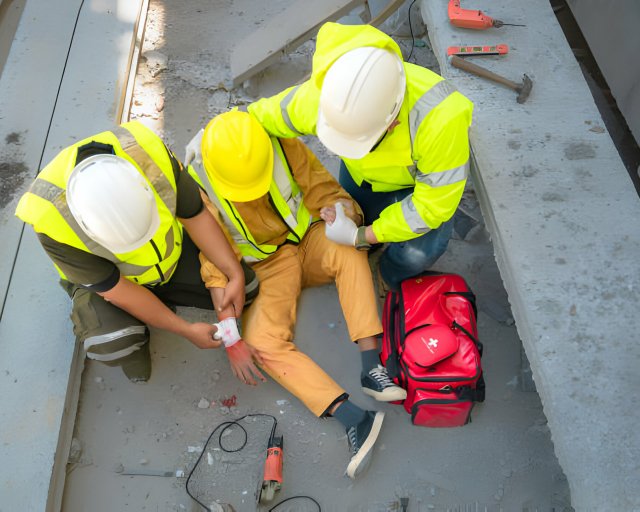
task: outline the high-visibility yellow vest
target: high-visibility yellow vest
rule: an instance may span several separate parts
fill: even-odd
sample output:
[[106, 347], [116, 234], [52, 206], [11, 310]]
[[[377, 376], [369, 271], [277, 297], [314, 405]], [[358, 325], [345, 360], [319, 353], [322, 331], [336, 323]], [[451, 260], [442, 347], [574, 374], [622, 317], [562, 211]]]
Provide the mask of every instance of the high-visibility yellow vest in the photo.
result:
[[[35, 231], [46, 235], [56, 241], [101, 257], [113, 262], [118, 268], [122, 276], [141, 285], [153, 285], [166, 283], [173, 274], [181, 254], [182, 238], [182, 227], [176, 218], [177, 189], [172, 161], [167, 149], [160, 138], [142, 124], [133, 121], [81, 141], [65, 149], [40, 172], [28, 191], [21, 197], [15, 213], [24, 222], [32, 225]], [[160, 219], [159, 228], [151, 240], [139, 249], [123, 254], [114, 254], [93, 240], [84, 232], [71, 213], [66, 200], [66, 186], [68, 178], [75, 166], [79, 148], [93, 142], [113, 146], [115, 155], [127, 159], [149, 181], [155, 197]], [[62, 277], [66, 278], [63, 272], [58, 268]]]
[[[287, 237], [288, 242], [298, 244], [304, 236], [311, 223], [311, 216], [304, 203], [302, 193], [294, 179], [279, 141], [272, 137], [271, 141], [274, 152], [272, 181], [268, 193], [279, 215], [287, 226], [289, 233]], [[220, 212], [224, 222], [230, 234], [246, 261], [253, 262], [265, 259], [278, 250], [279, 246], [267, 244], [259, 244], [252, 235], [243, 219], [233, 204], [217, 192], [215, 185], [208, 177], [203, 165], [198, 163], [193, 163], [189, 168], [189, 172], [205, 191], [210, 200]]]
[[[468, 172], [469, 150], [468, 131], [472, 118], [473, 104], [442, 77], [425, 68], [404, 62], [407, 87], [398, 118], [399, 123], [372, 152], [357, 160], [344, 159], [346, 167], [357, 184], [368, 183], [374, 192], [387, 192], [410, 188], [414, 191], [403, 200], [387, 207], [373, 224], [373, 230], [380, 242], [393, 242], [412, 239], [438, 227], [453, 215], [463, 192]], [[325, 23], [318, 34], [311, 78], [302, 84], [289, 88], [270, 98], [264, 98], [250, 105], [248, 109], [271, 135], [282, 137], [293, 137], [318, 133], [316, 127], [321, 85], [327, 70], [336, 59], [348, 51], [363, 46], [381, 47], [396, 53], [402, 59], [399, 47], [389, 36], [370, 26], [346, 26], [334, 23]]]

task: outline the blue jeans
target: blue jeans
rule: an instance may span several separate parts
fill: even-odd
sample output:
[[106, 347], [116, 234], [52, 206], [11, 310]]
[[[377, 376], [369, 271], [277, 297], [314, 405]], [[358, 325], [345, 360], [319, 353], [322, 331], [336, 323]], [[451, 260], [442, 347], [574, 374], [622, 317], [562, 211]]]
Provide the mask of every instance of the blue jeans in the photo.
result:
[[[453, 231], [453, 220], [451, 219], [436, 229], [431, 230], [423, 235], [407, 241], [390, 243], [383, 253], [379, 264], [382, 277], [392, 289], [398, 289], [401, 282], [405, 279], [419, 274], [430, 268], [445, 251]], [[357, 185], [346, 168], [345, 164], [341, 161], [339, 176], [339, 181], [341, 185], [361, 207], [365, 216], [365, 225], [370, 225], [387, 206], [400, 201], [405, 197], [413, 192], [413, 187], [390, 192], [374, 192], [368, 187], [362, 187]]]

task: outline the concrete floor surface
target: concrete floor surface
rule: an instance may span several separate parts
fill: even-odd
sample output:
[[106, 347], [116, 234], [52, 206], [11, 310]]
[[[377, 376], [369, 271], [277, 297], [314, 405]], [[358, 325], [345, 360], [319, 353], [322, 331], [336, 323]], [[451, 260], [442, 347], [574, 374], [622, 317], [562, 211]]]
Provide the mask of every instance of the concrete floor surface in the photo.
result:
[[[428, 429], [413, 427], [403, 407], [376, 403], [362, 394], [359, 387], [360, 362], [356, 347], [350, 344], [333, 285], [305, 291], [300, 301], [296, 343], [351, 393], [356, 404], [388, 412], [369, 472], [355, 483], [343, 475], [349, 457], [345, 432], [336, 420], [317, 420], [298, 401], [271, 381], [252, 390], [233, 378], [222, 351], [200, 351], [184, 340], [159, 330], [152, 333], [153, 374], [148, 384], [132, 385], [119, 370], [87, 362], [84, 375], [63, 506], [64, 512], [151, 511], [201, 510], [185, 493], [185, 477], [125, 476], [121, 470], [190, 472], [211, 431], [220, 423], [250, 413], [272, 414], [278, 421], [278, 431], [285, 437], [284, 486], [275, 501], [300, 494], [314, 497], [325, 511], [367, 511], [398, 510], [398, 498], [410, 497], [409, 512], [439, 510], [534, 511], [571, 510], [567, 483], [556, 459], [538, 394], [521, 390], [521, 344], [510, 318], [509, 307], [486, 231], [479, 225], [463, 240], [453, 240], [435, 269], [463, 274], [479, 298], [479, 333], [485, 347], [484, 366], [487, 384], [487, 401], [474, 409], [472, 424], [458, 429]], [[255, 81], [254, 90], [228, 90], [225, 84], [229, 49], [270, 13], [283, 9], [287, 2], [258, 3], [247, 0], [171, 2], [151, 1], [141, 65], [138, 72], [131, 115], [155, 129], [181, 157], [185, 143], [212, 116], [255, 95], [269, 95], [301, 78], [307, 71], [314, 45], [307, 43]], [[263, 451], [271, 424], [261, 420], [250, 423], [248, 449], [230, 456], [208, 445], [195, 482], [206, 500], [232, 503], [236, 511], [256, 511], [254, 494], [261, 477]], [[313, 140], [308, 142], [332, 173], [337, 170], [337, 160]], [[275, 510], [317, 510], [310, 503], [297, 499]], [[211, 312], [181, 308], [184, 317], [214, 321]], [[423, 65], [435, 62], [425, 47], [416, 47], [413, 56]], [[465, 198], [465, 210], [481, 220], [472, 191]], [[222, 402], [235, 396], [236, 405], [230, 409]]]

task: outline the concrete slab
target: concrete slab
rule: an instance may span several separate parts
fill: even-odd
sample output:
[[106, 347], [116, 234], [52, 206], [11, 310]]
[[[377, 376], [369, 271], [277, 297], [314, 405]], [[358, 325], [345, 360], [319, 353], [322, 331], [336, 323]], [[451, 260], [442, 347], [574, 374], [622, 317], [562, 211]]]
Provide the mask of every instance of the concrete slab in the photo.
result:
[[[284, 52], [292, 50], [315, 35], [323, 23], [327, 21], [334, 21], [346, 15], [355, 8], [363, 4], [363, 0], [335, 0], [320, 2], [309, 2], [305, 0], [299, 0], [286, 8], [283, 12], [266, 20], [258, 29], [236, 46], [231, 55], [230, 66], [233, 86], [239, 85], [252, 76], [262, 70], [281, 57]], [[291, 24], [290, 20], [297, 20]]]
[[78, 392], [82, 359], [77, 357], [68, 318], [69, 301], [56, 283], [55, 272], [30, 229], [22, 231], [22, 225], [12, 216], [15, 203], [41, 165], [74, 140], [105, 129], [117, 122], [142, 2], [124, 2], [96, 0], [77, 2], [28, 0], [2, 77], [1, 88], [2, 136], [5, 143], [4, 160], [13, 164], [2, 168], [9, 185], [3, 197], [2, 221], [1, 288], [6, 294], [0, 321], [0, 377], [3, 391], [0, 406], [0, 429], [2, 433], [0, 481], [1, 510], [59, 510]]
[[[430, 39], [444, 75], [475, 102], [474, 125], [470, 133], [476, 161], [473, 178], [496, 252], [496, 257], [550, 427], [557, 455], [569, 481], [573, 506], [578, 510], [635, 510], [640, 508], [640, 441], [636, 434], [640, 402], [633, 390], [640, 389], [640, 348], [633, 337], [639, 328], [637, 309], [640, 285], [640, 225], [633, 220], [640, 217], [640, 204], [628, 175], [606, 131], [581, 72], [547, 1], [534, 0], [525, 3], [502, 1], [493, 4], [487, 14], [507, 22], [527, 25], [475, 32], [454, 28], [448, 23], [445, 2], [420, 2]], [[509, 43], [512, 52], [506, 57], [481, 60], [485, 66], [516, 81], [526, 72], [534, 81], [532, 94], [524, 105], [516, 105], [513, 91], [447, 66], [446, 46], [463, 42], [467, 44]]]

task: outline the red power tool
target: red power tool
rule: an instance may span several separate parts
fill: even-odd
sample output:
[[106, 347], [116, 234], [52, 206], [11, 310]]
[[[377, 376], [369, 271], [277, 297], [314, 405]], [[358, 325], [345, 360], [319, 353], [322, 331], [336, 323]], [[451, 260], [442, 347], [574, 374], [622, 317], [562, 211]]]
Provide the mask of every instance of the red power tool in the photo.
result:
[[259, 490], [258, 503], [266, 503], [272, 501], [275, 495], [276, 491], [280, 490], [283, 482], [282, 472], [283, 468], [283, 436], [275, 436], [272, 430], [267, 449], [267, 455], [264, 468], [263, 480]]
[[479, 30], [484, 30], [493, 27], [498, 28], [505, 25], [514, 26], [526, 26], [502, 22], [485, 15], [481, 10], [464, 9], [460, 7], [460, 0], [450, 0], [448, 6], [448, 16], [451, 24], [457, 27]]

